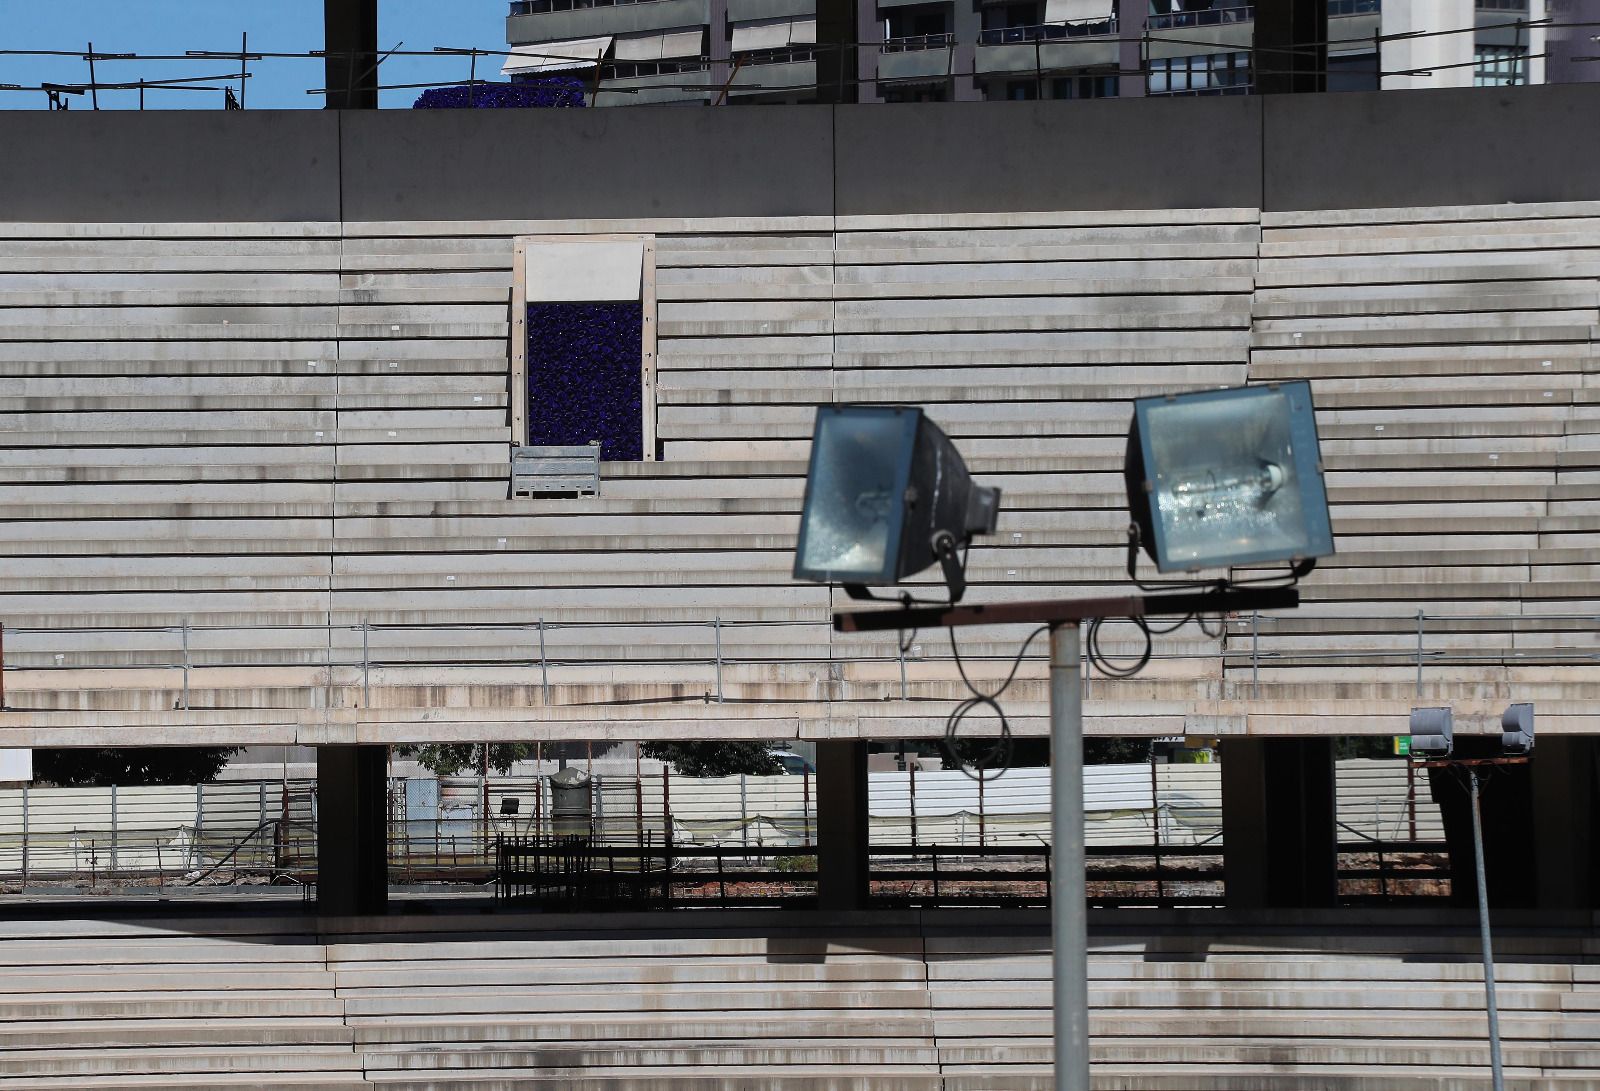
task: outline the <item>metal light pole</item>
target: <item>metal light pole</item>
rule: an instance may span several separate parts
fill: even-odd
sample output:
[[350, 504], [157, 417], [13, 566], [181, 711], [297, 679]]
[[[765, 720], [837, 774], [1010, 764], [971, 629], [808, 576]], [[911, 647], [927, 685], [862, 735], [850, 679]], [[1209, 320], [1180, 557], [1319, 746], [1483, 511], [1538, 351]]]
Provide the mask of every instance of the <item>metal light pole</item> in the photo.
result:
[[1490, 1049], [1493, 1091], [1504, 1091], [1504, 1079], [1495, 985], [1481, 818], [1479, 777], [1477, 768], [1468, 767], [1470, 790], [1474, 855]]
[[1079, 623], [1069, 621], [1051, 628], [1050, 692], [1051, 750], [1051, 884], [1050, 897], [1053, 955], [1053, 1021], [1055, 1062], [1054, 1091], [1089, 1091], [1089, 1057], [1084, 803], [1083, 799], [1082, 696]]

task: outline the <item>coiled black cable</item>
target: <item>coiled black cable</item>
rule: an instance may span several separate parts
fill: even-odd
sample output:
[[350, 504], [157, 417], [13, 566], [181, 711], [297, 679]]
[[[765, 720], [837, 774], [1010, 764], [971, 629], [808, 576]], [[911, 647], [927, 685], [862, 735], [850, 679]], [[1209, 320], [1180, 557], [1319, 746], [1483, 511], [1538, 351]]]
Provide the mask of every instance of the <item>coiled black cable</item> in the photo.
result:
[[[950, 629], [951, 647], [960, 677], [972, 695], [959, 703], [952, 711], [946, 721], [943, 743], [946, 753], [954, 764], [971, 779], [991, 781], [998, 778], [1009, 768], [1014, 746], [1009, 722], [998, 700], [1014, 681], [1029, 647], [1040, 634], [1048, 631], [1050, 626], [1042, 625], [1031, 632], [1023, 642], [1013, 661], [1011, 669], [1003, 683], [991, 693], [985, 693], [976, 687], [966, 673], [957, 642], [954, 628]], [[1000, 732], [995, 741], [976, 761], [969, 761], [962, 756], [958, 748], [960, 725], [971, 712], [985, 706], [993, 710], [999, 721]]]

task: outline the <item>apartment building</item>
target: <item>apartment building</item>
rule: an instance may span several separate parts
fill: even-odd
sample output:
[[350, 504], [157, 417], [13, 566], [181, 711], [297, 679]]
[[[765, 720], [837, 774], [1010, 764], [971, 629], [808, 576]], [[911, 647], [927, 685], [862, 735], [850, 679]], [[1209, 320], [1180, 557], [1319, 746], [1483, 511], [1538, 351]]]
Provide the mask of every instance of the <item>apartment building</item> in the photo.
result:
[[[1256, 84], [1255, 7], [1237, 0], [859, 0], [854, 64], [860, 102], [1015, 100], [1249, 94]], [[817, 97], [817, 0], [513, 0], [506, 30], [511, 49], [503, 74], [516, 81], [566, 73], [586, 80], [594, 105], [807, 102]], [[1574, 23], [1600, 18], [1599, 0], [1448, 0], [1328, 0], [1328, 88], [1340, 91], [1570, 82], [1591, 79], [1576, 44], [1590, 40]], [[1550, 17], [1559, 26], [1530, 26]]]

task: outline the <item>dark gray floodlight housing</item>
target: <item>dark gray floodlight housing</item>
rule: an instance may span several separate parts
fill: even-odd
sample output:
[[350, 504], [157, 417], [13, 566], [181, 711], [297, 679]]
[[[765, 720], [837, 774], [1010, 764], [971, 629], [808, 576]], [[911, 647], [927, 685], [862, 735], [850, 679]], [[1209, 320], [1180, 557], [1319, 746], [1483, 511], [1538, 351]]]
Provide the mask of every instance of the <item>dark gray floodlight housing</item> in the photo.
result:
[[1410, 752], [1412, 756], [1428, 759], [1449, 758], [1453, 750], [1453, 710], [1449, 707], [1431, 707], [1427, 708], [1412, 708], [1410, 715]]
[[1534, 705], [1530, 703], [1516, 703], [1508, 706], [1502, 716], [1502, 752], [1507, 755], [1528, 755], [1534, 746]]
[[1161, 573], [1284, 561], [1294, 566], [1297, 575], [1309, 571], [1317, 558], [1334, 552], [1310, 385], [1298, 381], [1137, 399], [1128, 439], [1125, 471], [1130, 511], [1138, 538]]
[[995, 532], [1001, 490], [974, 484], [952, 442], [915, 406], [827, 405], [817, 409], [793, 576], [814, 582], [843, 583], [853, 596], [865, 596], [865, 587], [894, 585], [938, 562], [942, 563], [952, 602], [959, 600], [966, 584], [958, 552], [976, 535]]

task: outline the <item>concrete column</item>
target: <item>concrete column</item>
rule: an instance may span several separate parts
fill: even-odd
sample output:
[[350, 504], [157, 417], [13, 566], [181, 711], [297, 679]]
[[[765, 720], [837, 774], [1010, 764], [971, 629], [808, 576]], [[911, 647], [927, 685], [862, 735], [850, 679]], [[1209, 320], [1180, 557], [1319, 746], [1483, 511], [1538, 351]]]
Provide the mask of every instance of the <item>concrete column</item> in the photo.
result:
[[1331, 739], [1274, 738], [1270, 739], [1226, 739], [1221, 747], [1224, 859], [1227, 904], [1231, 908], [1309, 908], [1334, 906], [1337, 896], [1337, 851], [1334, 766]]
[[1119, 72], [1118, 97], [1143, 97], [1146, 93], [1146, 78], [1144, 74], [1143, 39], [1149, 8], [1149, 0], [1116, 0], [1116, 9], [1119, 40], [1118, 62]]
[[1256, 90], [1263, 94], [1320, 92], [1326, 90], [1328, 9], [1326, 0], [1278, 0], [1256, 6], [1254, 64]]
[[317, 747], [318, 884], [317, 891], [318, 913], [330, 916], [367, 915], [385, 912], [387, 896], [387, 747], [371, 745], [334, 745]]
[[1587, 910], [1600, 905], [1592, 850], [1598, 842], [1596, 824], [1600, 814], [1595, 805], [1595, 789], [1600, 762], [1600, 739], [1558, 736], [1538, 739], [1530, 766], [1533, 814], [1533, 847], [1537, 870], [1538, 908], [1560, 910]]
[[[1473, 0], [1408, 0], [1383, 5], [1380, 18], [1381, 33], [1386, 38], [1381, 47], [1379, 67], [1383, 91], [1436, 87], [1471, 87], [1473, 82], [1473, 59], [1475, 51], [1475, 5]], [[1394, 37], [1420, 32], [1416, 37]]]
[[377, 109], [378, 102], [377, 0], [324, 0], [325, 50], [325, 109]]
[[976, 48], [982, 27], [981, 10], [977, 0], [954, 0], [951, 28], [954, 40], [950, 70], [954, 75], [951, 96], [954, 101], [980, 101], [984, 97], [979, 81], [975, 74]]
[[[857, 21], [856, 16], [857, 0], [816, 0], [816, 102], [827, 104], [853, 103], [857, 101], [856, 61]], [[874, 0], [861, 0], [870, 5]]]
[[[731, 74], [731, 55], [727, 11], [727, 0], [708, 0], [708, 59], [709, 63], [708, 78], [708, 102], [716, 105], [723, 87], [727, 84]], [[731, 94], [727, 99], [723, 99], [721, 104], [726, 105], [731, 99]]]
[[817, 847], [819, 907], [824, 910], [850, 910], [867, 908], [869, 891], [867, 743], [832, 740], [817, 743]]
[[872, 43], [881, 42], [884, 36], [883, 25], [877, 11], [876, 0], [860, 0], [856, 8], [855, 40], [860, 43], [856, 51], [855, 71], [858, 82], [857, 101], [863, 103], [881, 103], [882, 99], [877, 86], [878, 62], [882, 52]]

